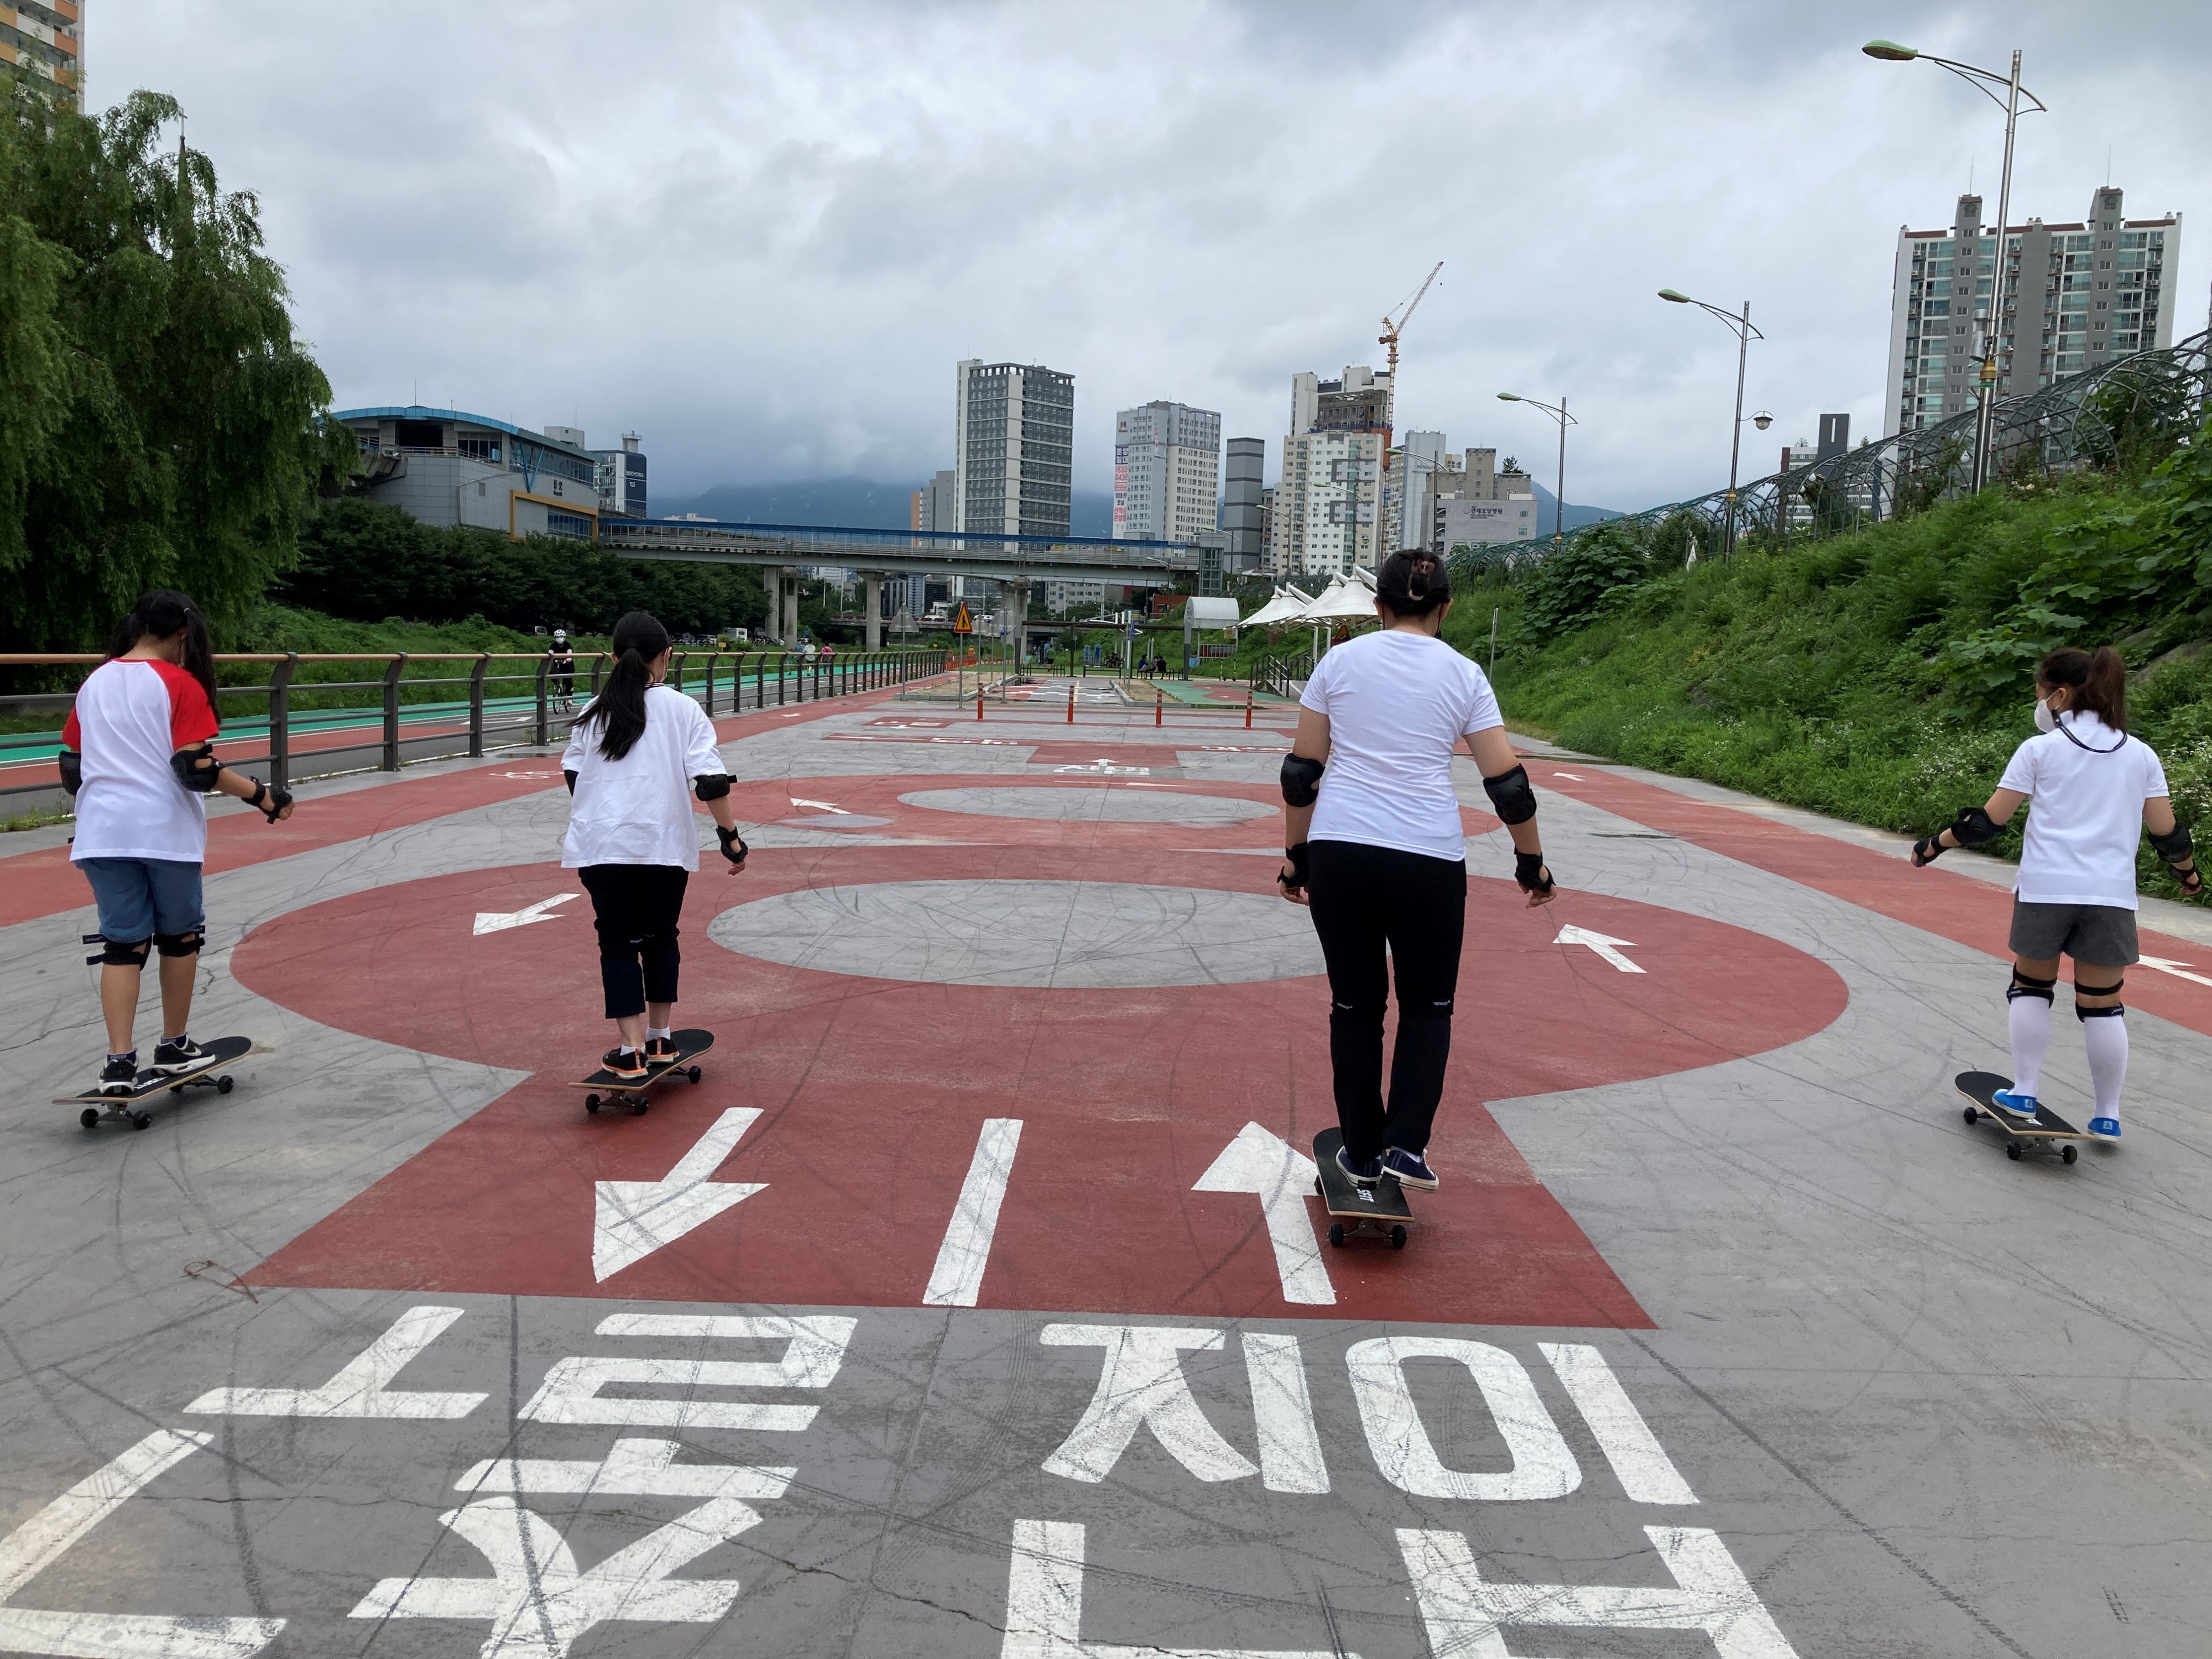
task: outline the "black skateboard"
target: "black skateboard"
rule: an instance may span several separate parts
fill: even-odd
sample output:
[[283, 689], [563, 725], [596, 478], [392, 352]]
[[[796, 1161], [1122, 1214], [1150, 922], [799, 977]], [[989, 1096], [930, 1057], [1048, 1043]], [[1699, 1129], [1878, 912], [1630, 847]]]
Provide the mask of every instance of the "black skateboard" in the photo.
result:
[[2037, 1117], [2032, 1121], [2017, 1118], [1994, 1103], [1995, 1091], [2010, 1087], [2010, 1079], [1988, 1072], [1971, 1071], [1959, 1073], [1954, 1080], [1958, 1091], [1972, 1103], [1965, 1110], [1965, 1121], [1970, 1125], [1980, 1119], [1992, 1121], [2007, 1135], [2007, 1156], [2017, 1162], [2027, 1151], [2047, 1152], [2057, 1149], [2063, 1164], [2076, 1163], [2078, 1153], [2075, 1142], [2094, 1138], [2071, 1125], [2039, 1100]]
[[131, 1093], [110, 1095], [91, 1091], [55, 1098], [55, 1103], [82, 1105], [79, 1121], [87, 1130], [95, 1127], [104, 1120], [129, 1121], [134, 1128], [143, 1129], [150, 1123], [150, 1115], [137, 1104], [165, 1090], [179, 1095], [188, 1086], [210, 1086], [224, 1096], [231, 1092], [234, 1081], [228, 1074], [215, 1075], [221, 1068], [241, 1058], [252, 1048], [252, 1038], [230, 1036], [204, 1045], [206, 1059], [190, 1071], [169, 1074], [142, 1072]]
[[1388, 1239], [1393, 1248], [1404, 1249], [1413, 1214], [1398, 1181], [1388, 1173], [1374, 1182], [1357, 1182], [1345, 1172], [1336, 1158], [1343, 1139], [1341, 1129], [1333, 1126], [1318, 1133], [1312, 1144], [1316, 1170], [1316, 1188], [1332, 1219], [1328, 1236], [1332, 1245], [1342, 1246], [1349, 1237], [1368, 1237]]
[[713, 1033], [699, 1029], [678, 1029], [672, 1033], [678, 1052], [673, 1060], [649, 1067], [642, 1078], [623, 1079], [603, 1068], [570, 1086], [589, 1089], [585, 1103], [587, 1111], [596, 1113], [605, 1105], [628, 1105], [635, 1115], [642, 1115], [647, 1109], [647, 1094], [655, 1085], [679, 1074], [695, 1084], [701, 1080], [702, 1068], [692, 1060], [714, 1045]]

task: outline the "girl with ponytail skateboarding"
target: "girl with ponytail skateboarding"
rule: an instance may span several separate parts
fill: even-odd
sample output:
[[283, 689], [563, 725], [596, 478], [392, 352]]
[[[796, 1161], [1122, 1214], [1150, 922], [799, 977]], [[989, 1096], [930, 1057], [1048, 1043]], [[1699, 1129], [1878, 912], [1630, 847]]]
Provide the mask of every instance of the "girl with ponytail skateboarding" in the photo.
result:
[[[217, 762], [211, 744], [219, 729], [213, 662], [206, 623], [189, 598], [171, 590], [149, 592], [118, 624], [105, 661], [80, 686], [64, 730], [58, 763], [64, 787], [74, 799], [76, 825], [70, 856], [91, 886], [98, 908], [100, 975], [100, 999], [109, 1050], [94, 1092], [103, 1097], [130, 1097], [145, 1079], [180, 1076], [213, 1062], [187, 1030], [203, 934], [202, 874], [207, 837], [204, 797], [213, 792], [247, 801], [273, 823], [291, 814], [291, 796]], [[149, 1067], [141, 1070], [133, 1035], [143, 968], [149, 954], [158, 954], [162, 1033]]]
[[2087, 1129], [2093, 1138], [2115, 1143], [2122, 1135], [2119, 1108], [2129, 1048], [2121, 998], [2125, 967], [2137, 961], [2136, 867], [2137, 840], [2144, 832], [2189, 896], [2203, 890], [2189, 831], [2176, 822], [2159, 756], [2126, 730], [2125, 667], [2116, 651], [2063, 647], [2046, 654], [2037, 669], [2034, 719], [2039, 734], [2020, 744], [1985, 806], [1964, 809], [1953, 824], [1915, 845], [1912, 862], [1923, 868], [1954, 846], [1975, 847], [1993, 839], [2024, 803], [2030, 803], [2008, 943], [2016, 958], [2007, 996], [2013, 1075], [2010, 1088], [1994, 1091], [1994, 1103], [2017, 1121], [2037, 1120], [2040, 1069], [2047, 1050], [2061, 956], [2074, 960], [2075, 1011], [2082, 1024], [2095, 1103]]
[[749, 848], [737, 831], [729, 795], [732, 781], [719, 756], [712, 722], [695, 701], [665, 684], [672, 648], [667, 631], [647, 613], [632, 612], [617, 623], [611, 642], [615, 662], [605, 686], [576, 718], [561, 763], [573, 802], [563, 845], [563, 867], [575, 869], [593, 902], [606, 1017], [617, 1024], [619, 1042], [604, 1056], [605, 1068], [618, 1081], [636, 1080], [678, 1059], [672, 1024], [678, 975], [678, 921], [690, 873], [698, 867], [699, 847], [691, 798], [705, 803], [715, 823], [720, 850], [732, 876], [743, 868]]
[[[1537, 803], [1482, 670], [1439, 638], [1451, 602], [1447, 574], [1433, 555], [1413, 549], [1391, 555], [1377, 574], [1377, 631], [1334, 647], [1316, 665], [1303, 693], [1297, 738], [1282, 769], [1286, 853], [1277, 882], [1283, 897], [1310, 908], [1331, 987], [1331, 1056], [1342, 1145], [1334, 1156], [1355, 1182], [1393, 1176], [1401, 1186], [1433, 1191], [1439, 1181], [1425, 1158], [1448, 1060], [1467, 891], [1464, 834], [1449, 769], [1453, 750], [1463, 742], [1516, 848], [1516, 878], [1534, 907], [1555, 896], [1534, 819]], [[1382, 1032], [1390, 975], [1395, 969], [1400, 1013], [1386, 1107], [1382, 1090]]]

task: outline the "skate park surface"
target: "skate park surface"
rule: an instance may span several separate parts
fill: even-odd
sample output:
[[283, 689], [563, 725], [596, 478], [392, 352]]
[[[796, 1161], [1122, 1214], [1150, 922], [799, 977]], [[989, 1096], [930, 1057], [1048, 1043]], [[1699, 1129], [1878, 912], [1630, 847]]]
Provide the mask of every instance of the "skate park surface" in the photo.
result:
[[[148, 1656], [1299, 1656], [1459, 1659], [2201, 1655], [2212, 1620], [2211, 1322], [2212, 935], [2197, 913], [2146, 902], [2123, 1148], [2011, 1162], [1995, 1128], [1963, 1122], [1953, 1074], [2005, 1066], [2002, 869], [1961, 854], [1913, 872], [1902, 841], [1524, 741], [1559, 902], [1530, 911], [1473, 767], [1455, 763], [1470, 854], [1468, 932], [1445, 1098], [1410, 1242], [1330, 1248], [1304, 1153], [1331, 1121], [1325, 980], [1305, 914], [1273, 896], [1286, 712], [1133, 710], [1064, 680], [988, 709], [854, 698], [719, 720], [752, 859], [733, 877], [708, 853], [686, 896], [680, 1023], [714, 1031], [700, 1082], [664, 1085], [644, 1115], [586, 1109], [575, 1087], [605, 1045], [589, 903], [558, 859], [566, 795], [544, 752], [306, 786], [290, 822], [215, 814], [195, 1034], [255, 1038], [233, 1091], [157, 1105], [149, 1129], [86, 1131], [50, 1097], [82, 1085], [103, 1044], [82, 946], [94, 916], [58, 830], [0, 842], [9, 1110], [0, 1126], [0, 1652]], [[2081, 1121], [2087, 1074], [2063, 990], [2045, 1097]]]

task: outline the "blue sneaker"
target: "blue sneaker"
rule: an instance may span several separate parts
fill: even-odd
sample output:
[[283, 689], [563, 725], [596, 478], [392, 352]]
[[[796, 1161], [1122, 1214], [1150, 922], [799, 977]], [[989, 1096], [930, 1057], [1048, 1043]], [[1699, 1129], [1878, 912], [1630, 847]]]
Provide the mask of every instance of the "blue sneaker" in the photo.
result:
[[2122, 1135], [2122, 1127], [2118, 1120], [2112, 1117], [2101, 1116], [2091, 1119], [2087, 1126], [2087, 1133], [2092, 1139], [2110, 1143], [2118, 1143]]
[[1434, 1192], [1439, 1186], [1438, 1178], [1420, 1154], [1401, 1148], [1393, 1147], [1386, 1150], [1382, 1161], [1384, 1172], [1396, 1179], [1401, 1187]]
[[1338, 1166], [1347, 1178], [1357, 1183], [1371, 1184], [1379, 1180], [1383, 1171], [1383, 1160], [1379, 1158], [1358, 1164], [1348, 1159], [1343, 1148], [1340, 1145], [1334, 1155]]
[[2039, 1103], [2036, 1097], [2017, 1094], [2008, 1089], [1992, 1091], [1992, 1103], [2014, 1117], [2024, 1121], [2034, 1121], [2039, 1114]]

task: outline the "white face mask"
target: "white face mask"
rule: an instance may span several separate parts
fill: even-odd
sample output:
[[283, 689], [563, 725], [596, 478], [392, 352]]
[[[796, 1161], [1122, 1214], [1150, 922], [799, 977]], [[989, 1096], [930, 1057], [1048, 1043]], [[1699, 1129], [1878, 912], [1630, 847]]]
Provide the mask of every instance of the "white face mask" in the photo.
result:
[[2045, 733], [2055, 732], [2057, 728], [2057, 721], [2047, 702], [2039, 697], [2034, 705], [2033, 721], [2039, 732]]

